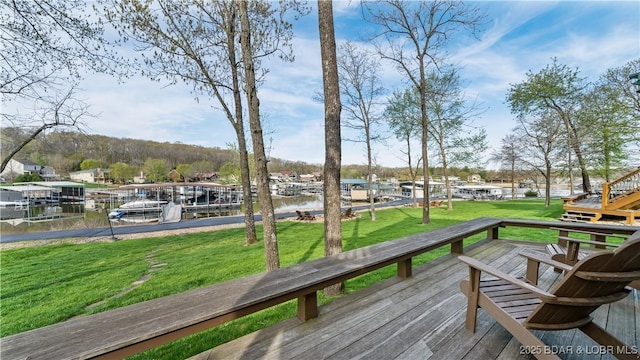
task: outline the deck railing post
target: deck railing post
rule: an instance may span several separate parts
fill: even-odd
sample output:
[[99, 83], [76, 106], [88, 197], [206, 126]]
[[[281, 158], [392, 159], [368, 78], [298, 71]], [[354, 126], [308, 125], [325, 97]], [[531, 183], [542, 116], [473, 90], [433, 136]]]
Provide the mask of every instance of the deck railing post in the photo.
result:
[[411, 277], [412, 275], [412, 258], [408, 258], [397, 262], [397, 275], [401, 278], [405, 279]]
[[[605, 239], [607, 238], [605, 234], [591, 234], [591, 240], [595, 242], [600, 242], [604, 244], [607, 240]], [[600, 249], [605, 249], [607, 248], [603, 245], [595, 245], [595, 248]]]
[[602, 184], [602, 196], [601, 201], [602, 209], [606, 209], [607, 208], [609, 204], [610, 190], [610, 183], [606, 182]]
[[456, 254], [463, 254], [463, 242], [464, 238], [461, 238], [451, 243], [451, 253]]
[[298, 297], [298, 307], [297, 316], [300, 320], [305, 321], [310, 320], [308, 319], [316, 318], [318, 314], [317, 309], [317, 296], [315, 290], [314, 292]]
[[487, 231], [487, 239], [490, 240], [495, 240], [499, 239], [499, 227], [497, 226], [495, 227], [489, 228]]
[[564, 239], [569, 236], [569, 231], [567, 230], [559, 230], [558, 245], [564, 247], [568, 246], [567, 245], [567, 241]]

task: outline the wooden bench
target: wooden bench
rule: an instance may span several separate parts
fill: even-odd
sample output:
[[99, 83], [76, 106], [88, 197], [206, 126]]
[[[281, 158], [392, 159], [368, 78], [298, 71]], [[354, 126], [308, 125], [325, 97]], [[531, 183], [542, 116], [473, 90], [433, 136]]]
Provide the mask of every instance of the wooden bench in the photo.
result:
[[1, 339], [0, 359], [45, 359], [92, 358], [119, 359], [178, 339], [293, 299], [297, 299], [297, 317], [303, 321], [317, 317], [317, 291], [326, 287], [386, 266], [396, 264], [398, 277], [405, 278], [412, 276], [412, 257], [450, 244], [452, 253], [462, 254], [463, 240], [468, 237], [486, 231], [488, 239], [497, 239], [501, 219], [489, 218], [480, 218], [474, 220], [415, 235], [345, 252], [335, 256], [322, 258], [291, 266], [197, 289], [70, 320], [6, 337]]

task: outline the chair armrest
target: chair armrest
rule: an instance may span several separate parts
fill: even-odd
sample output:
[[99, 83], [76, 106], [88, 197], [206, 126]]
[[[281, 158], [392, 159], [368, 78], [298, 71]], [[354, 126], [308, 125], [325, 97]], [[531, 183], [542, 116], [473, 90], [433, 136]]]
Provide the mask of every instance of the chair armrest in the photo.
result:
[[523, 289], [532, 292], [542, 299], [549, 301], [556, 299], [556, 296], [550, 293], [540, 289], [526, 282], [505, 273], [475, 259], [465, 256], [459, 256], [458, 259], [470, 266], [469, 267], [491, 275]]
[[539, 252], [528, 251], [524, 250], [518, 254], [530, 260], [540, 263], [552, 266], [555, 268], [558, 268], [566, 272], [570, 271], [572, 268], [572, 266], [555, 260], [551, 259], [548, 254], [544, 254]]
[[622, 245], [620, 244], [611, 243], [603, 242], [586, 240], [582, 239], [578, 239], [570, 237], [562, 236], [558, 236], [558, 239], [569, 241], [569, 242], [580, 243], [595, 245], [603, 246], [618, 247]]

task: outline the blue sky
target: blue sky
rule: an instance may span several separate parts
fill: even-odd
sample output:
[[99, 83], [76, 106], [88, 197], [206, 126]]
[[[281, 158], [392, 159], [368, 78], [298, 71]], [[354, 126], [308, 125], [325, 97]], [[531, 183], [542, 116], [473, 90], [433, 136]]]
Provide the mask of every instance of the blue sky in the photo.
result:
[[[487, 110], [475, 120], [475, 125], [486, 128], [490, 147], [498, 147], [501, 139], [516, 125], [504, 100], [509, 86], [523, 81], [528, 70], [536, 72], [551, 62], [553, 56], [558, 62], [580, 70], [582, 76], [594, 80], [607, 69], [622, 66], [629, 61], [640, 58], [640, 2], [563, 1], [559, 2], [517, 1], [500, 2], [488, 1], [471, 3], [486, 12], [488, 23], [480, 39], [462, 38], [452, 45], [452, 62], [459, 66], [462, 80], [467, 84], [465, 94], [470, 99], [477, 99]], [[87, 120], [87, 132], [102, 135], [227, 148], [227, 144], [236, 142], [232, 127], [219, 110], [216, 103], [201, 99], [198, 103], [185, 85], [169, 86], [136, 76], [121, 85], [105, 76], [89, 75], [82, 84], [82, 96], [91, 106], [91, 111], [99, 116]], [[295, 38], [294, 42], [295, 62], [286, 64], [274, 59], [263, 65], [271, 70], [259, 91], [266, 145], [271, 156], [288, 160], [322, 164], [324, 160], [323, 106], [313, 100], [315, 92], [321, 91], [322, 84], [316, 10], [294, 24]], [[359, 37], [367, 25], [360, 22], [357, 1], [334, 1], [334, 16], [337, 43], [347, 40], [362, 41]], [[393, 167], [405, 167], [401, 144], [390, 138], [386, 145], [376, 144], [374, 150], [377, 165]], [[343, 164], [367, 164], [362, 144], [344, 141], [343, 146]], [[388, 63], [383, 63], [382, 81], [389, 93], [404, 86], [398, 72]]]

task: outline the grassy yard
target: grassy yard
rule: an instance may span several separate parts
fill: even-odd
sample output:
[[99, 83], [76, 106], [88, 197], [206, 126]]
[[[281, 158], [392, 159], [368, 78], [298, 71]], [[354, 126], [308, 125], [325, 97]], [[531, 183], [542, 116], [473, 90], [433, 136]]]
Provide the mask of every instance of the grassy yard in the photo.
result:
[[[1, 306], [0, 313], [2, 337], [51, 324], [77, 316], [103, 311], [264, 271], [264, 251], [261, 244], [249, 247], [243, 246], [244, 230], [240, 228], [181, 235], [104, 243], [51, 245], [0, 251]], [[542, 199], [493, 202], [455, 202], [453, 211], [447, 211], [445, 207], [431, 209], [432, 224], [421, 225], [421, 209], [404, 207], [377, 211], [377, 221], [371, 222], [368, 212], [361, 212], [360, 218], [342, 223], [344, 251], [407, 236], [483, 216], [556, 220], [563, 211], [559, 199], [546, 209]], [[295, 315], [296, 311], [293, 301], [140, 354], [136, 358], [171, 359], [188, 357], [214, 346]], [[323, 256], [323, 224], [288, 221], [278, 222], [278, 243], [282, 268]], [[352, 292], [395, 275], [395, 266], [391, 266], [346, 282], [347, 292]], [[552, 239], [554, 233], [546, 230], [509, 228], [501, 231], [503, 237], [548, 241]], [[444, 249], [423, 255], [413, 262], [417, 265], [449, 251]], [[320, 304], [331, 300], [320, 295]]]

